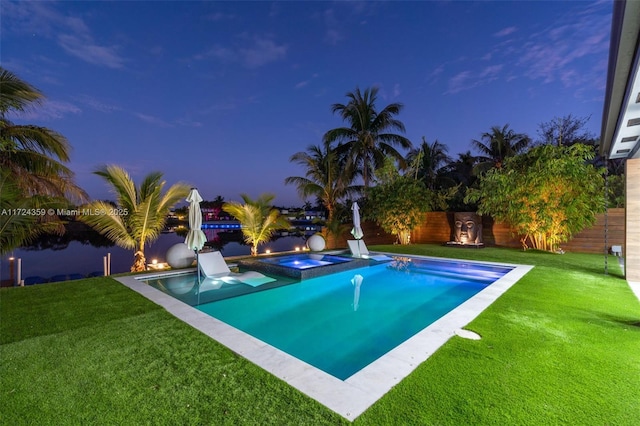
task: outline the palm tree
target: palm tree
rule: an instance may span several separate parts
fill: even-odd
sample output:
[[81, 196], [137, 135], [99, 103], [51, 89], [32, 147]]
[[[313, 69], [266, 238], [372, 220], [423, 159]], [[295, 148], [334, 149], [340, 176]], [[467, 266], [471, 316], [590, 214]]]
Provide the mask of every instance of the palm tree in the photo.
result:
[[441, 178], [443, 171], [447, 164], [452, 161], [448, 154], [448, 147], [436, 140], [430, 145], [423, 135], [421, 145], [417, 148], [410, 150], [407, 156], [407, 162], [411, 164], [414, 170], [415, 178], [423, 181], [429, 190], [435, 190], [440, 186], [438, 182]]
[[506, 124], [501, 128], [498, 126], [492, 126], [490, 132], [483, 133], [481, 137], [482, 141], [472, 140], [472, 146], [482, 153], [478, 158], [478, 164], [475, 170], [475, 174], [480, 174], [494, 167], [500, 169], [506, 158], [517, 155], [525, 150], [530, 145], [531, 141], [527, 134], [516, 133]]
[[[29, 197], [24, 197], [7, 170], [0, 169], [0, 254], [5, 254], [18, 247], [22, 246], [41, 234], [45, 233], [60, 234], [64, 233], [64, 227], [57, 217], [49, 214], [48, 210], [69, 207], [64, 201], [57, 198], [37, 195]], [[27, 212], [30, 214], [23, 214], [19, 212]]]
[[375, 106], [378, 90], [377, 86], [361, 92], [359, 88], [345, 95], [350, 99], [347, 104], [332, 104], [332, 113], [339, 113], [343, 120], [348, 123], [349, 127], [341, 127], [328, 131], [324, 136], [325, 143], [342, 142], [337, 148], [339, 153], [346, 155], [348, 165], [361, 171], [365, 187], [369, 187], [374, 171], [381, 166], [387, 156], [395, 157], [404, 167], [404, 158], [395, 148], [411, 149], [411, 143], [408, 139], [400, 135], [388, 132], [394, 130], [404, 132], [405, 128], [403, 123], [394, 117], [399, 114], [403, 107], [401, 103], [393, 103], [388, 105], [378, 113]]
[[123, 168], [113, 165], [106, 165], [93, 172], [107, 181], [116, 196], [116, 207], [109, 203], [102, 201], [94, 201], [82, 207], [83, 214], [80, 219], [121, 247], [134, 250], [135, 261], [131, 268], [132, 272], [140, 271], [145, 269], [145, 259], [144, 255], [145, 245], [157, 239], [164, 228], [169, 211], [178, 202], [184, 200], [189, 193], [191, 186], [184, 183], [174, 184], [163, 193], [166, 182], [162, 180], [162, 172], [152, 172], [144, 178], [141, 184], [137, 187], [130, 176]]
[[477, 179], [473, 172], [478, 163], [478, 158], [469, 151], [465, 153], [458, 153], [458, 159], [449, 163], [445, 168], [445, 175], [450, 179], [457, 184], [461, 184], [466, 187], [472, 186]]
[[280, 216], [280, 212], [276, 209], [272, 208], [272, 200], [276, 197], [271, 194], [262, 194], [255, 200], [251, 200], [247, 194], [241, 194], [244, 204], [237, 202], [226, 202], [222, 209], [236, 218], [241, 224], [241, 229], [246, 243], [251, 245], [251, 256], [257, 256], [259, 244], [269, 241], [276, 230], [281, 229], [288, 229], [290, 225], [284, 217]]
[[474, 172], [476, 168], [478, 161], [477, 157], [473, 155], [470, 151], [458, 154], [458, 159], [449, 163], [443, 170], [443, 182], [448, 181], [447, 186], [456, 192], [447, 202], [449, 211], [476, 211], [477, 205], [468, 204], [464, 202], [467, 189], [475, 186], [478, 179]]
[[38, 90], [9, 71], [0, 66], [0, 168], [9, 172], [19, 191], [26, 197], [34, 195], [44, 196], [61, 197], [81, 203], [88, 198], [86, 193], [73, 182], [74, 174], [64, 163], [70, 160], [70, 145], [62, 135], [48, 128], [31, 125], [16, 125], [8, 119], [8, 115], [18, 115], [28, 109], [39, 104], [44, 98]]
[[333, 222], [337, 204], [340, 199], [359, 192], [360, 187], [351, 185], [355, 175], [354, 170], [341, 163], [340, 159], [336, 150], [331, 148], [329, 144], [325, 142], [324, 146], [314, 145], [307, 146], [307, 151], [299, 152], [291, 156], [290, 161], [298, 163], [306, 168], [305, 177], [297, 176], [287, 177], [284, 183], [296, 185], [299, 195], [304, 199], [310, 196], [314, 196], [321, 200], [328, 211], [327, 219], [329, 223]]

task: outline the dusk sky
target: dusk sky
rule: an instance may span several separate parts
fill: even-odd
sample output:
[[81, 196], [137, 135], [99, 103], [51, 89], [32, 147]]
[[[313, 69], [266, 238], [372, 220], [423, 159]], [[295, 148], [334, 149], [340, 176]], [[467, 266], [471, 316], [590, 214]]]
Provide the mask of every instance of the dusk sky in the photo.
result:
[[417, 146], [423, 137], [446, 144], [452, 157], [471, 149], [470, 141], [496, 125], [510, 124], [511, 128], [536, 139], [539, 123], [569, 114], [590, 118], [587, 126], [594, 136], [599, 136], [604, 97], [612, 2], [433, 1], [417, 2], [108, 2], [86, 1], [44, 2], [1, 2], [1, 65], [41, 90], [48, 97], [45, 105], [11, 120], [45, 126], [64, 134], [73, 147], [71, 167], [80, 186], [96, 199], [113, 199], [106, 184], [91, 172], [102, 164], [117, 164], [127, 169], [137, 182], [150, 171], [161, 171], [170, 185], [181, 180], [199, 188], [204, 200], [220, 196], [238, 201], [240, 192], [255, 197], [264, 192], [276, 193], [275, 205], [302, 206], [294, 186], [284, 186], [284, 178], [304, 174], [305, 170], [288, 160], [293, 154], [321, 141], [323, 133], [344, 123], [329, 110], [333, 103], [347, 103], [346, 93], [357, 88], [380, 87], [378, 109], [396, 101], [405, 105], [398, 118], [406, 125], [406, 136]]

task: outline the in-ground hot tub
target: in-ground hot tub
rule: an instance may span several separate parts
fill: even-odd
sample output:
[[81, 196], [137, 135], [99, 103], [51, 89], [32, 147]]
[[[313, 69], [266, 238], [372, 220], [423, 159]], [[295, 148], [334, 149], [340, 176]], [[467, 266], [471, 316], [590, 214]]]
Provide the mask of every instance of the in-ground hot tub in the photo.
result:
[[274, 256], [251, 259], [245, 259], [238, 262], [239, 266], [244, 268], [261, 272], [267, 274], [274, 274], [301, 280], [368, 266], [371, 262], [367, 259], [354, 258], [350, 257], [332, 254], [297, 253], [280, 256]]

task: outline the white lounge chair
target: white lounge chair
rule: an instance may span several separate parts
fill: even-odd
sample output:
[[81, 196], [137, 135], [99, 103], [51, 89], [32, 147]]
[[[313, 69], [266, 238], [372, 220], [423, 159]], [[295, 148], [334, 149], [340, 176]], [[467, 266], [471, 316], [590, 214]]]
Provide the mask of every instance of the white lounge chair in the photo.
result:
[[277, 280], [255, 271], [249, 271], [242, 273], [233, 273], [229, 268], [220, 251], [213, 251], [199, 254], [198, 261], [198, 266], [204, 275], [210, 279], [217, 279], [229, 283], [236, 281], [255, 287], [270, 282]]
[[365, 258], [372, 259], [377, 261], [381, 261], [392, 260], [392, 258], [388, 256], [384, 255], [371, 255], [363, 239], [358, 240], [347, 240], [349, 248], [353, 257]]

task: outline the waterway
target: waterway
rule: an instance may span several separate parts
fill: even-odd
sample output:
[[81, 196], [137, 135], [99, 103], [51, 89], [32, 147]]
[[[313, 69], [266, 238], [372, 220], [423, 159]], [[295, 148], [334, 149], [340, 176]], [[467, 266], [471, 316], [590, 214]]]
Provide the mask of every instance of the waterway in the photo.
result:
[[[77, 241], [73, 240], [62, 246], [43, 249], [21, 248], [2, 256], [0, 260], [0, 279], [3, 283], [17, 275], [17, 259], [21, 259], [22, 279], [37, 276], [48, 279], [56, 275], [80, 274], [85, 276], [90, 274], [103, 272], [103, 258], [110, 254], [112, 274], [128, 272], [133, 262], [133, 250], [127, 250], [116, 246], [104, 247], [97, 247], [84, 241]], [[161, 234], [157, 240], [145, 249], [145, 256], [150, 263], [154, 258], [159, 262], [164, 262], [167, 250], [175, 244], [184, 242], [185, 238], [175, 233]], [[269, 249], [273, 252], [293, 250], [297, 247], [303, 247], [306, 242], [305, 237], [295, 236], [284, 236], [260, 246], [260, 252]], [[218, 242], [213, 247], [220, 250], [225, 257], [250, 254], [250, 247], [237, 241], [230, 241], [222, 243]], [[211, 241], [217, 238], [208, 231], [207, 235]], [[10, 256], [15, 259], [10, 262]]]

